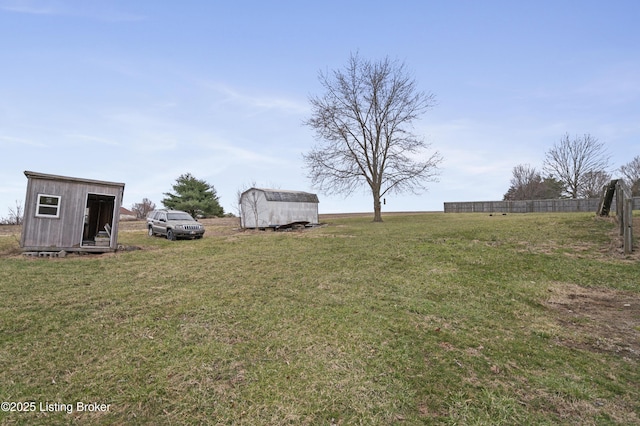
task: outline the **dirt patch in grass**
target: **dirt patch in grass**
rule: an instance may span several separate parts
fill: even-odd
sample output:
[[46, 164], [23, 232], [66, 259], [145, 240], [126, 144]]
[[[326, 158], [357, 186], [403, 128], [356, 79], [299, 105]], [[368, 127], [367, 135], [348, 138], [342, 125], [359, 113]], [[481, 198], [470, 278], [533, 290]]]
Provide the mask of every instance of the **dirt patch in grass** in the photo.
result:
[[560, 283], [553, 286], [548, 290], [551, 294], [545, 304], [555, 315], [557, 321], [561, 327], [567, 331], [559, 339], [559, 343], [566, 346], [602, 353], [616, 354], [628, 360], [636, 362], [640, 360], [640, 296], [636, 293], [603, 288], [588, 288], [573, 284]]

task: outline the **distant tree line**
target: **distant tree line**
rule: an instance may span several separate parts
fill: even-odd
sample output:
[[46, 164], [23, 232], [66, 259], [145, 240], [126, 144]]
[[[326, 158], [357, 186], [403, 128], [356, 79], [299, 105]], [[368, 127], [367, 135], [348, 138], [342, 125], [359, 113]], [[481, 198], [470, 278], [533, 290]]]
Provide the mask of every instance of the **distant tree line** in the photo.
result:
[[[566, 198], [599, 198], [603, 186], [610, 182], [612, 176], [607, 170], [610, 166], [610, 158], [603, 143], [589, 134], [572, 138], [566, 133], [545, 155], [542, 172], [528, 164], [521, 164], [514, 167], [512, 173], [511, 184], [508, 190], [504, 195], [503, 200], [524, 200]], [[634, 196], [640, 196], [640, 156], [636, 156], [633, 160], [617, 169], [619, 176], [624, 179], [631, 188]]]

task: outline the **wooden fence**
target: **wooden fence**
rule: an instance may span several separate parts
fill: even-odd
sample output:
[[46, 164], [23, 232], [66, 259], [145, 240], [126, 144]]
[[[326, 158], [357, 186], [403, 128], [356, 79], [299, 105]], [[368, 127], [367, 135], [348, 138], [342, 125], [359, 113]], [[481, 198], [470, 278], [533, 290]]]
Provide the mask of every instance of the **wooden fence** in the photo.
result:
[[[610, 184], [604, 187], [597, 212], [601, 216], [607, 216], [614, 205], [615, 206], [616, 218], [619, 225], [619, 234], [623, 239], [623, 243], [624, 253], [628, 255], [633, 251], [633, 222], [632, 211], [638, 208], [636, 203], [639, 198], [631, 196], [631, 192], [629, 188], [622, 179], [615, 179], [610, 182]], [[615, 194], [615, 204], [611, 203]]]
[[[538, 200], [498, 201], [449, 202], [444, 202], [444, 213], [525, 213], [548, 212], [597, 212], [600, 206], [601, 199], [595, 198], [590, 199], [560, 199]], [[640, 210], [640, 197], [634, 197], [632, 200], [634, 210]], [[617, 205], [612, 205], [613, 211], [616, 211]]]

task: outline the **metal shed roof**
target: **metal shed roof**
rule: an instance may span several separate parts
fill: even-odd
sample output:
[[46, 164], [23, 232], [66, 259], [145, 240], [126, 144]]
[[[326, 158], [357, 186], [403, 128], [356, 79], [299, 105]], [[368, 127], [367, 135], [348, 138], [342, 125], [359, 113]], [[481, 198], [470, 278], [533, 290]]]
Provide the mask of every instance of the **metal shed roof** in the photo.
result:
[[277, 189], [251, 188], [255, 190], [262, 191], [265, 195], [266, 201], [285, 202], [298, 202], [315, 203], [319, 203], [319, 200], [316, 194], [309, 193], [300, 191], [282, 190]]

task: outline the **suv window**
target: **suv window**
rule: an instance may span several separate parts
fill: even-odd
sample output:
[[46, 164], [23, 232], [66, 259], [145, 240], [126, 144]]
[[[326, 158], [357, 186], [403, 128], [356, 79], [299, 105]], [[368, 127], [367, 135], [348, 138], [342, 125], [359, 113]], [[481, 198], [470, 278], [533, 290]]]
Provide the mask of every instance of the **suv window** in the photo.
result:
[[194, 221], [194, 220], [189, 214], [182, 212], [173, 212], [167, 214], [167, 219], [170, 220], [179, 220], [190, 221]]

